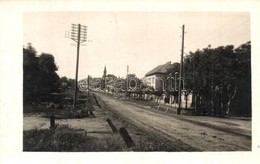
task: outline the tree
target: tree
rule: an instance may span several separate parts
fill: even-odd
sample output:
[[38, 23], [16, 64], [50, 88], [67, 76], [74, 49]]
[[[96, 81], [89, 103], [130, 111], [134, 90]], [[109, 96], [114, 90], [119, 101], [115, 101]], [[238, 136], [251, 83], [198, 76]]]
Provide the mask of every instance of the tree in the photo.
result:
[[127, 83], [128, 86], [127, 87], [128, 90], [133, 91], [140, 91], [139, 88], [141, 81], [139, 78], [137, 78], [135, 74], [128, 74], [127, 77], [128, 82]]
[[[235, 49], [233, 45], [221, 46], [213, 49], [209, 47], [202, 50], [198, 50], [194, 53], [192, 52], [185, 58], [184, 63], [184, 73], [186, 84], [186, 88], [192, 90], [196, 100], [194, 105], [196, 109], [201, 109], [204, 114], [208, 113], [210, 115], [228, 116], [230, 115], [230, 111], [234, 111], [234, 107], [233, 103], [243, 97], [241, 90], [251, 90], [250, 57], [251, 52], [250, 49], [250, 42], [249, 42]], [[249, 107], [250, 101], [246, 100]], [[202, 104], [204, 104], [204, 108], [200, 108]], [[240, 112], [234, 112], [238, 114]]]
[[36, 56], [36, 52], [35, 50], [29, 42], [27, 48], [23, 48], [23, 92], [24, 102], [34, 101], [37, 99], [35, 99], [37, 95], [38, 91], [37, 76], [38, 76], [37, 74], [39, 70], [38, 67], [38, 61]]
[[56, 72], [58, 69], [55, 63], [55, 60], [53, 56], [54, 55], [43, 53], [39, 56], [36, 55], [36, 51], [29, 42], [27, 47], [23, 49], [23, 67], [24, 75], [23, 73], [24, 79], [23, 85], [24, 93], [24, 102], [40, 101], [41, 100], [45, 97], [51, 92], [59, 90], [58, 89], [58, 83], [59, 77], [57, 73]]
[[59, 87], [64, 91], [67, 91], [65, 90], [69, 91], [67, 90], [73, 87], [70, 86], [72, 85], [70, 81], [70, 79], [69, 79], [65, 76], [64, 76], [60, 78], [58, 82], [59, 83]]
[[57, 73], [56, 72], [58, 69], [55, 63], [55, 60], [52, 54], [43, 53], [39, 56], [38, 60], [39, 68], [39, 78], [40, 92], [41, 95], [47, 96], [48, 93], [57, 91], [58, 87], [58, 83], [59, 77]]
[[236, 47], [235, 52], [237, 55], [237, 68], [240, 68], [237, 72], [238, 81], [237, 86], [237, 95], [234, 101], [233, 106], [231, 103], [231, 109], [230, 113], [234, 115], [236, 115], [251, 116], [251, 112], [252, 108], [251, 99], [252, 97], [251, 92], [252, 88], [251, 87], [251, 42], [247, 42], [247, 43], [240, 45], [237, 49]]

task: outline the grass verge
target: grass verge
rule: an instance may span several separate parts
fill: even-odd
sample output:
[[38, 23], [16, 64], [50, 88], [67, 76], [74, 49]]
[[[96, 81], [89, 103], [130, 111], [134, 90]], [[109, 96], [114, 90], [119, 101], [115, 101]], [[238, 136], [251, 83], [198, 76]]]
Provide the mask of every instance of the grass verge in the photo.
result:
[[87, 132], [82, 129], [76, 129], [72, 128], [67, 125], [61, 125], [54, 129], [35, 129], [28, 131], [24, 131], [23, 135], [23, 151], [49, 151], [56, 152], [54, 151], [63, 152], [70, 152], [103, 151], [122, 151], [126, 148], [122, 146], [118, 143], [115, 141], [119, 139], [112, 134], [107, 135], [106, 137], [102, 139], [93, 137], [87, 136]]

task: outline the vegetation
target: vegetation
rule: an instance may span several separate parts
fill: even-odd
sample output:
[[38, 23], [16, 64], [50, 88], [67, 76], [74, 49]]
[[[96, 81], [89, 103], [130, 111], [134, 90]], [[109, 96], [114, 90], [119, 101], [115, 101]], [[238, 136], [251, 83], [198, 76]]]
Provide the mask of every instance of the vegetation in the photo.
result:
[[49, 93], [57, 91], [59, 87], [58, 88], [58, 83], [59, 77], [57, 73], [58, 67], [56, 66], [54, 57], [50, 54], [44, 53], [38, 56], [36, 54], [36, 50], [32, 47], [30, 43], [29, 43], [27, 47], [23, 49], [23, 71], [24, 75], [23, 84], [24, 103], [39, 101], [46, 98], [47, 97]]
[[72, 128], [67, 125], [61, 125], [54, 129], [35, 129], [28, 131], [24, 131], [23, 150], [26, 151], [72, 151], [76, 152], [81, 151], [114, 151], [122, 149], [121, 145], [116, 142], [114, 136], [111, 136], [104, 139], [100, 139], [88, 136], [86, 131], [82, 129], [76, 129]]
[[[78, 129], [72, 128], [68, 125], [61, 125], [54, 129], [35, 129], [27, 131], [24, 131], [23, 136], [23, 151], [40, 151], [75, 152], [87, 151], [91, 152], [108, 151], [130, 151], [127, 147], [123, 142], [119, 134], [106, 134], [101, 138], [99, 138], [88, 136], [86, 131], [82, 129]], [[132, 149], [134, 151], [177, 151], [168, 145], [164, 142], [160, 140], [154, 139], [153, 137], [140, 133], [141, 136], [137, 137], [136, 144]]]
[[194, 97], [193, 105], [200, 113], [215, 116], [219, 116], [221, 117], [233, 115], [246, 116], [251, 116], [251, 45], [249, 41], [235, 49], [232, 45], [223, 46], [215, 48], [208, 47], [202, 50], [197, 50], [196, 52], [192, 52], [184, 59], [184, 67], [185, 89], [193, 91]]

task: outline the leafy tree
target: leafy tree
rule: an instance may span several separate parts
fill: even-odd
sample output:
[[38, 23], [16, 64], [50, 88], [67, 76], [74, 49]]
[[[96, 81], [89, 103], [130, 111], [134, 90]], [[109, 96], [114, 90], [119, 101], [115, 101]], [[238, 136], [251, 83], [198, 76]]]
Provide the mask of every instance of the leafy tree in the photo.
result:
[[141, 81], [139, 78], [137, 78], [135, 74], [128, 74], [127, 78], [128, 76], [128, 84], [127, 82], [128, 86], [128, 90], [133, 91], [139, 91], [139, 88]]
[[231, 106], [230, 114], [235, 115], [251, 116], [251, 111], [252, 107], [251, 102], [251, 97], [252, 99], [251, 92], [252, 88], [251, 87], [251, 42], [246, 42], [248, 43], [243, 44], [234, 50], [237, 55], [237, 61], [238, 59], [237, 66], [239, 68], [237, 71], [238, 82], [237, 85], [237, 95], [234, 100], [234, 102]]
[[33, 101], [34, 101], [37, 95], [38, 91], [37, 76], [38, 76], [37, 74], [39, 70], [38, 67], [38, 61], [36, 56], [36, 52], [35, 50], [29, 42], [27, 48], [23, 48], [23, 88], [24, 102]]
[[[198, 50], [194, 53], [192, 52], [185, 58], [184, 63], [184, 72], [186, 88], [192, 90], [196, 101], [194, 107], [201, 110], [204, 114], [208, 113], [210, 115], [229, 116], [231, 111], [235, 114], [241, 113], [237, 111], [235, 113], [234, 103], [241, 99], [243, 97], [242, 90], [249, 91], [246, 95], [250, 95], [251, 91], [250, 56], [251, 52], [250, 48], [250, 42], [242, 45], [236, 49], [231, 45], [225, 46], [221, 46], [213, 49], [209, 47], [202, 50]], [[245, 104], [247, 104], [246, 109], [251, 108], [249, 99]]]
[[40, 94], [45, 95], [51, 92], [57, 91], [58, 87], [58, 83], [59, 77], [57, 73], [56, 72], [58, 69], [55, 63], [54, 57], [50, 54], [43, 53], [39, 56], [38, 60], [39, 72], [39, 85], [41, 86], [40, 89]]
[[59, 84], [59, 88], [61, 88], [66, 95], [67, 93], [67, 96], [71, 96], [72, 97], [74, 86], [74, 84], [75, 80], [73, 79], [69, 79], [65, 76], [64, 76], [60, 78], [58, 84]]
[[23, 83], [24, 97], [24, 101], [25, 103], [35, 101], [41, 101], [44, 97], [46, 98], [50, 92], [57, 91], [58, 89], [58, 83], [59, 77], [57, 73], [56, 72], [58, 69], [55, 63], [54, 57], [50, 54], [43, 53], [39, 56], [36, 55], [36, 51], [34, 47], [29, 43], [27, 47], [23, 49], [23, 73], [24, 79]]

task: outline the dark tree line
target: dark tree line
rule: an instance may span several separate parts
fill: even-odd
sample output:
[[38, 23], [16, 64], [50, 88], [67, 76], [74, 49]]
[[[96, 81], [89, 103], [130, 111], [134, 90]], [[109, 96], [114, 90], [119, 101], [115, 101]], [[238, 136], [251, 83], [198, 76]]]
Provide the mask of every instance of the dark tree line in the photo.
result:
[[46, 98], [48, 97], [49, 93], [58, 91], [59, 81], [59, 77], [57, 73], [56, 72], [58, 69], [55, 63], [55, 59], [54, 59], [53, 55], [46, 53], [41, 53], [38, 57], [36, 53], [36, 50], [32, 47], [33, 46], [29, 43], [27, 47], [23, 49], [23, 93], [24, 103], [39, 101], [41, 101]]
[[219, 116], [221, 117], [233, 115], [251, 116], [251, 46], [250, 41], [236, 48], [231, 45], [214, 48], [208, 47], [202, 50], [198, 50], [195, 52], [191, 52], [184, 60], [184, 70], [185, 86], [186, 90], [193, 90], [193, 106], [201, 113], [206, 115]]

